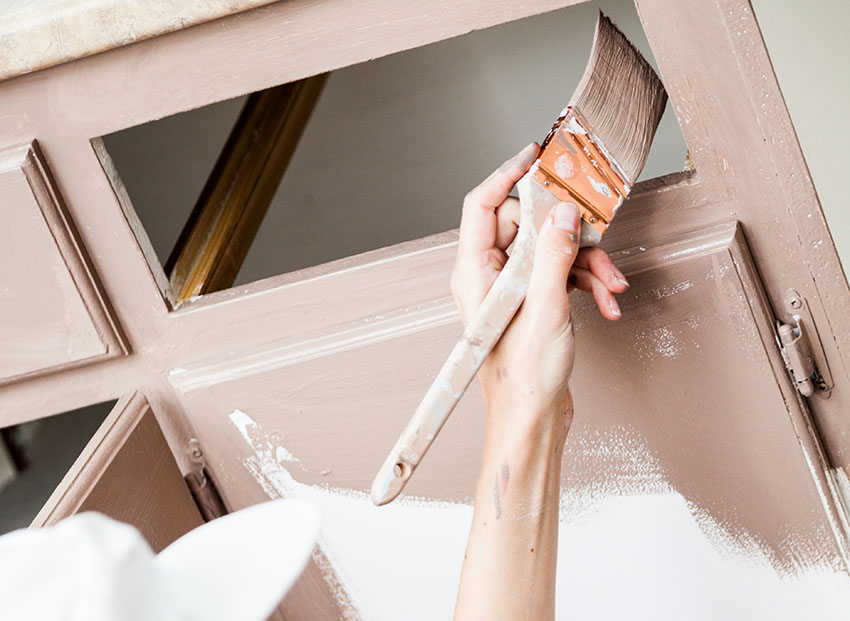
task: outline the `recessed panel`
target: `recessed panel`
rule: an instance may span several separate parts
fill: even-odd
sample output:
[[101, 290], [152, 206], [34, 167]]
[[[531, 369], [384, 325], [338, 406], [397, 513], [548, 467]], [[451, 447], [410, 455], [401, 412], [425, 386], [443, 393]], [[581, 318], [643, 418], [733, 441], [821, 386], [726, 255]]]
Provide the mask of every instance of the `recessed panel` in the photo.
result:
[[60, 199], [35, 146], [25, 145], [0, 153], [0, 352], [0, 383], [18, 378], [121, 353], [123, 349], [109, 320]]
[[135, 526], [155, 551], [159, 551], [190, 530], [202, 524], [203, 519], [178, 466], [156, 417], [144, 396], [138, 393], [120, 399], [50, 496], [33, 521], [33, 526], [50, 526], [71, 515], [87, 511], [96, 511], [114, 519]]

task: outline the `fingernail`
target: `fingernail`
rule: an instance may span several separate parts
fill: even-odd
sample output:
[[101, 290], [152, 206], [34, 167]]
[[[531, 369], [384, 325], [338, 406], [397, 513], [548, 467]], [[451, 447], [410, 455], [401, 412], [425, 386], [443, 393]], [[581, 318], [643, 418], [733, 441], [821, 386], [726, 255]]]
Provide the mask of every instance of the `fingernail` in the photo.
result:
[[537, 153], [537, 147], [536, 143], [531, 143], [521, 150], [517, 156], [518, 159], [523, 163], [527, 162], [535, 157]]
[[614, 315], [619, 317], [623, 315], [618, 304], [616, 300], [612, 298], [609, 303], [609, 307], [611, 311]]
[[617, 267], [612, 265], [612, 269], [611, 269], [614, 279], [621, 284], [627, 287], [631, 286], [621, 271]]
[[562, 202], [557, 205], [554, 217], [554, 224], [556, 228], [574, 233], [578, 232], [580, 217], [578, 209], [574, 203], [566, 203]]

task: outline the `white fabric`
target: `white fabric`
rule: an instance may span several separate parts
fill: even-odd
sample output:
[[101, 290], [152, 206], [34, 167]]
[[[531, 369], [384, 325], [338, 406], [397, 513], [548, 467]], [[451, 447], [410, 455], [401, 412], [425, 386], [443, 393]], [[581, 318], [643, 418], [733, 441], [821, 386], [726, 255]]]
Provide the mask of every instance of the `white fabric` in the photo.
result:
[[50, 527], [33, 530], [19, 530], [0, 537], [0, 618], [21, 621], [154, 621], [224, 620], [264, 621], [298, 577], [310, 555], [318, 532], [319, 518], [316, 506], [302, 501], [276, 500], [245, 509], [208, 523], [183, 536], [156, 556], [136, 529], [96, 513], [81, 513]]

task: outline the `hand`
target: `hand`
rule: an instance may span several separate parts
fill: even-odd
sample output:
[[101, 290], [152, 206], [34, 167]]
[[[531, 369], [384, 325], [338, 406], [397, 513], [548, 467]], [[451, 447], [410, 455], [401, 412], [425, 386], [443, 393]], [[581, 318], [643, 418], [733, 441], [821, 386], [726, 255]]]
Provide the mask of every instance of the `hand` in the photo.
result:
[[[576, 288], [592, 293], [602, 315], [615, 321], [622, 315], [613, 294], [625, 291], [629, 284], [604, 251], [598, 248], [577, 249], [579, 218], [577, 207], [563, 202], [552, 210], [540, 232], [534, 267], [526, 299], [504, 335], [478, 373], [490, 417], [524, 415], [562, 424], [565, 433], [573, 414], [568, 382], [574, 359], [574, 341], [567, 291]], [[518, 199], [509, 196], [509, 192], [537, 157], [539, 147], [534, 143], [509, 160], [465, 197], [457, 257], [451, 279], [452, 291], [464, 321], [474, 313], [507, 261], [506, 250], [516, 236], [520, 212]]]
[[[603, 316], [616, 321], [621, 315], [613, 294], [624, 291], [629, 286], [603, 250], [596, 248], [577, 250], [580, 220], [577, 208], [571, 203], [560, 203], [548, 214], [539, 234], [530, 284], [523, 305], [478, 373], [487, 406], [487, 421], [472, 525], [465, 555], [454, 620], [475, 619], [554, 619], [559, 505], [562, 453], [573, 412], [568, 382], [575, 354], [568, 294], [569, 284], [592, 293]], [[465, 198], [457, 257], [452, 276], [452, 291], [465, 321], [476, 311], [507, 261], [505, 252], [518, 232], [519, 203], [507, 195], [537, 157], [538, 145], [531, 145], [502, 166]]]

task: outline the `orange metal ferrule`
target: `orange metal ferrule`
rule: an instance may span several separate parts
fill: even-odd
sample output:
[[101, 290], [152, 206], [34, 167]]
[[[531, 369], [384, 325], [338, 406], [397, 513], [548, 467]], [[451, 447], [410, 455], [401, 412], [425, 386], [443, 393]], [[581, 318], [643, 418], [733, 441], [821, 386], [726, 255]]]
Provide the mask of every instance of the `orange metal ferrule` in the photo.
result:
[[534, 174], [534, 178], [562, 201], [576, 203], [585, 222], [601, 234], [605, 232], [617, 209], [629, 193], [631, 186], [612, 165], [588, 124], [576, 109], [569, 107], [556, 123], [543, 143]]

